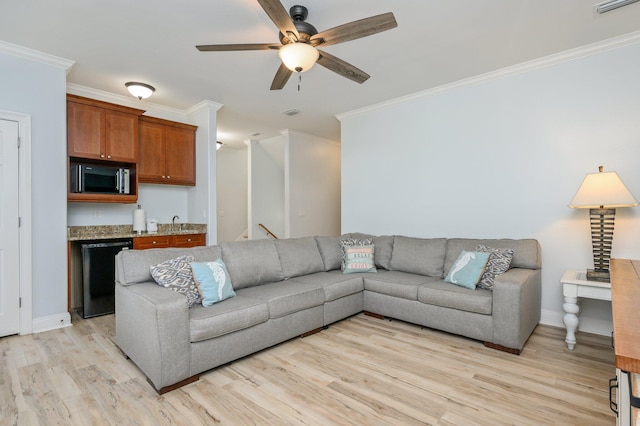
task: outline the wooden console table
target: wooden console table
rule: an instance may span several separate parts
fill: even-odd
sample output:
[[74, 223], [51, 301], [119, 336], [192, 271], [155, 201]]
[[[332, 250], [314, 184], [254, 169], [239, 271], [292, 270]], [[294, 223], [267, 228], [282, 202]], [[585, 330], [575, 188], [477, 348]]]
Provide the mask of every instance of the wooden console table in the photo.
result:
[[631, 407], [630, 401], [631, 395], [629, 385], [633, 388], [633, 395], [638, 396], [638, 378], [640, 374], [640, 323], [640, 260], [611, 259], [611, 281], [615, 358], [615, 362], [618, 385], [617, 397], [618, 403], [618, 410], [617, 425], [637, 425], [640, 420], [638, 409]]

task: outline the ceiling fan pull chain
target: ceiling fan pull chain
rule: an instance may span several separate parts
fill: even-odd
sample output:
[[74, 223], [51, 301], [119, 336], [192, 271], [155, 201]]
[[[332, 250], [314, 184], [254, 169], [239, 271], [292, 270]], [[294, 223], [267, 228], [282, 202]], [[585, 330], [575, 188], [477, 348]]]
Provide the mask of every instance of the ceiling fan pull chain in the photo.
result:
[[301, 72], [298, 72], [298, 91], [300, 91], [301, 83]]

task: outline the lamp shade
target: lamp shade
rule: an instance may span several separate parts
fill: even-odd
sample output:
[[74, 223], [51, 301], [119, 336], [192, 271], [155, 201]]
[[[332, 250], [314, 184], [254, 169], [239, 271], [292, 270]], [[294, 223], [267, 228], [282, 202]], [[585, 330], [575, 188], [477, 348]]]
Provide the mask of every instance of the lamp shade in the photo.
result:
[[155, 91], [154, 87], [144, 83], [136, 82], [126, 82], [125, 85], [130, 93], [132, 95], [136, 97], [140, 100], [145, 99], [151, 96], [151, 94]]
[[602, 166], [598, 173], [591, 173], [587, 174], [580, 187], [569, 205], [572, 208], [606, 208], [629, 207], [637, 206], [638, 202], [629, 191], [619, 177], [616, 172], [602, 172]]
[[317, 49], [307, 43], [301, 42], [298, 42], [285, 45], [279, 49], [279, 56], [286, 67], [292, 71], [305, 72], [312, 68], [319, 57], [319, 53]]

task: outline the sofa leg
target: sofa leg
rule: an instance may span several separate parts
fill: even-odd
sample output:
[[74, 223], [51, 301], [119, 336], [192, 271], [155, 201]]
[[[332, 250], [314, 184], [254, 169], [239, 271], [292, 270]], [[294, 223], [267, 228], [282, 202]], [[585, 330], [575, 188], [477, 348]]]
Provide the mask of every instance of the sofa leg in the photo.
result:
[[521, 354], [521, 350], [507, 347], [493, 343], [489, 342], [484, 342], [484, 346], [490, 348], [516, 355], [520, 355]]
[[314, 334], [318, 333], [324, 329], [324, 327], [321, 327], [307, 332], [301, 335], [302, 338], [307, 337]]
[[375, 313], [367, 311], [364, 311], [364, 313], [365, 315], [380, 319], [385, 319], [385, 316]]
[[[181, 387], [199, 380], [199, 374], [196, 374], [172, 385], [164, 387], [158, 390], [156, 389], [159, 395], [160, 394], [161, 395]], [[150, 381], [149, 383], [153, 386], [153, 385]]]

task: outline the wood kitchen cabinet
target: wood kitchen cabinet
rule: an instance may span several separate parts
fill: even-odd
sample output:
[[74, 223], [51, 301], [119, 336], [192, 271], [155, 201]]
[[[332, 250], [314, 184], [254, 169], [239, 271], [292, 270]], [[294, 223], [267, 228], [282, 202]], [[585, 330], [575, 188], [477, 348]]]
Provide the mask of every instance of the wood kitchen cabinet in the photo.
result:
[[139, 182], [195, 186], [196, 182], [195, 173], [195, 137], [197, 126], [195, 126], [151, 117], [143, 116], [139, 118], [139, 157], [137, 170]]
[[138, 237], [133, 238], [133, 248], [137, 250], [156, 248], [179, 247], [189, 247], [204, 246], [206, 243], [206, 234], [182, 234], [178, 235], [157, 235]]
[[96, 160], [129, 163], [136, 163], [138, 159], [138, 118], [145, 111], [67, 94], [67, 133], [68, 153], [69, 157]]

